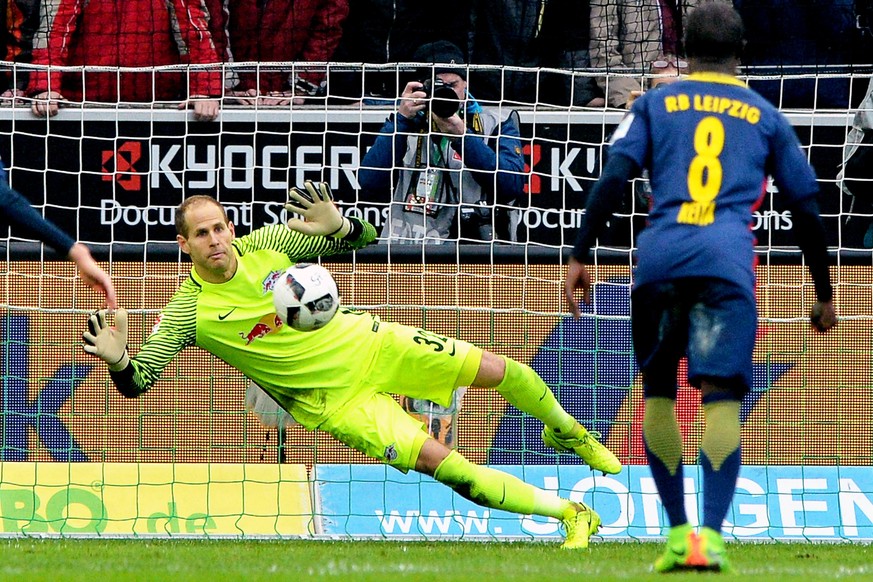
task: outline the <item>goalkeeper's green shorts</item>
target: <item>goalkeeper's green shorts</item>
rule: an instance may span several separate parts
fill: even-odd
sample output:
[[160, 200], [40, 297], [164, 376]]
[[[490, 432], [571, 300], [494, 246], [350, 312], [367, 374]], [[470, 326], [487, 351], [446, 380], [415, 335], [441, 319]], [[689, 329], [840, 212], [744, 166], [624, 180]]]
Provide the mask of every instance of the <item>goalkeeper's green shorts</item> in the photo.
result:
[[430, 436], [424, 429], [424, 424], [404, 411], [391, 394], [402, 394], [413, 398], [430, 400], [445, 407], [451, 405], [456, 387], [470, 385], [478, 372], [483, 351], [469, 342], [443, 337], [423, 329], [382, 322], [387, 334], [383, 336], [377, 364], [361, 383], [349, 389], [324, 391], [328, 399], [344, 398], [348, 400], [317, 426], [342, 442], [372, 458], [380, 460], [404, 472], [414, 468], [424, 442]]

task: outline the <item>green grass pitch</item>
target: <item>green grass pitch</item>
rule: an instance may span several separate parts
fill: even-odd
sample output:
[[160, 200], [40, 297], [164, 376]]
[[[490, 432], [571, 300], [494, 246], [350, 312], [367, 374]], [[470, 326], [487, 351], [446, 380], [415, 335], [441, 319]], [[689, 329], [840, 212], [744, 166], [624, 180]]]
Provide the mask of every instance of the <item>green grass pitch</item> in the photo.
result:
[[736, 571], [733, 575], [689, 572], [680, 574], [656, 575], [649, 570], [662, 544], [629, 542], [594, 542], [588, 551], [562, 551], [557, 543], [545, 543], [250, 540], [205, 540], [8, 538], [0, 540], [0, 580], [34, 580], [107, 582], [114, 580], [201, 580], [215, 582], [266, 580], [381, 581], [395, 580], [499, 582], [510, 581], [551, 581], [598, 582], [656, 579], [673, 581], [721, 578], [764, 581], [873, 580], [873, 546], [865, 544], [793, 543], [729, 543], [729, 554]]

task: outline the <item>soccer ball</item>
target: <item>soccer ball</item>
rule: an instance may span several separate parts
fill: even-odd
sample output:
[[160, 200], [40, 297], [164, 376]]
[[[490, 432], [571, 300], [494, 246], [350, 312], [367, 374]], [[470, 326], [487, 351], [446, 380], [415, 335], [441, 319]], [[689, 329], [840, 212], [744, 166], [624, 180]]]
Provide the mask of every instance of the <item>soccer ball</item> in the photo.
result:
[[328, 270], [318, 264], [298, 263], [288, 268], [276, 281], [273, 287], [273, 301], [278, 316], [284, 323], [299, 331], [311, 331], [321, 328], [333, 318], [339, 305], [339, 296], [336, 283]]

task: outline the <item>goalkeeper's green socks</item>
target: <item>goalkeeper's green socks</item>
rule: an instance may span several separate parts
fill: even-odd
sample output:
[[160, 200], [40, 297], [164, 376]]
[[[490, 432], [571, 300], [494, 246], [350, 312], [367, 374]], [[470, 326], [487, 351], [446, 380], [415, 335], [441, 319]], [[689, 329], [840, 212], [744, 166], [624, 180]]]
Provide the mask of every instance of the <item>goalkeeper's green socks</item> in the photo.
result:
[[568, 510], [576, 511], [576, 506], [570, 501], [559, 497], [553, 493], [533, 486], [507, 473], [472, 463], [455, 451], [451, 451], [434, 472], [434, 479], [450, 487], [463, 497], [485, 507], [504, 510], [521, 514], [532, 514], [562, 519]]
[[542, 379], [533, 369], [510, 358], [504, 358], [506, 364], [504, 378], [496, 389], [507, 401], [518, 409], [540, 420], [548, 427], [561, 434], [569, 433], [576, 426], [576, 420], [562, 408], [552, 392]]
[[654, 481], [671, 526], [675, 527], [688, 523], [684, 502], [684, 486], [682, 464], [682, 437], [675, 415], [675, 400], [664, 397], [650, 397], [645, 400], [645, 408], [643, 424], [643, 436], [646, 454]]
[[740, 401], [730, 398], [724, 398], [719, 394], [712, 398], [704, 398], [705, 428], [700, 447], [699, 460], [702, 469], [703, 485], [703, 526], [710, 528], [716, 532], [721, 532], [724, 519], [729, 509], [734, 495], [741, 462], [741, 453], [740, 449], [741, 429], [739, 418], [740, 408]]

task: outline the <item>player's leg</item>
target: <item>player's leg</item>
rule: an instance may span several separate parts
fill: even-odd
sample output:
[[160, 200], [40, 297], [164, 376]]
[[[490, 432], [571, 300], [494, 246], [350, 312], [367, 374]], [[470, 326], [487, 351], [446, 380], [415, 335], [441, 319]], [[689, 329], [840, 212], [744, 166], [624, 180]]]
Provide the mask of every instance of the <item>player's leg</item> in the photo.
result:
[[646, 285], [634, 289], [632, 297], [632, 329], [635, 354], [643, 376], [645, 407], [643, 423], [643, 435], [645, 450], [651, 473], [670, 524], [665, 553], [656, 561], [655, 569], [660, 572], [672, 570], [682, 566], [694, 549], [695, 535], [686, 513], [684, 498], [684, 479], [682, 461], [682, 437], [675, 413], [678, 362], [684, 354], [687, 341], [687, 311], [681, 291], [673, 281]]
[[408, 415], [389, 394], [375, 393], [368, 398], [356, 400], [353, 405], [334, 413], [319, 426], [347, 445], [404, 472], [413, 469], [432, 476], [438, 481], [447, 485], [464, 497], [482, 506], [524, 514], [532, 514], [556, 518], [563, 521], [567, 530], [566, 548], [587, 547], [589, 537], [599, 529], [600, 519], [595, 512], [584, 505], [561, 498], [551, 492], [537, 488], [509, 474], [474, 464], [431, 437], [424, 431], [422, 423]]
[[699, 535], [701, 559], [697, 568], [718, 571], [730, 570], [721, 528], [733, 499], [741, 463], [740, 439], [741, 429], [739, 416], [741, 400], [737, 396], [736, 390], [724, 388], [717, 383], [703, 381], [701, 385], [705, 422], [704, 433], [701, 442], [699, 456], [703, 477], [703, 520]]
[[450, 450], [441, 443], [429, 437], [423, 445], [415, 469], [420, 472], [431, 475], [438, 481], [450, 487], [461, 496], [482, 506], [526, 515], [530, 514], [555, 518], [563, 522], [566, 538], [562, 547], [568, 549], [588, 548], [590, 536], [597, 532], [601, 523], [599, 515], [592, 509], [581, 503], [571, 501], [529, 484], [510, 474], [495, 469], [474, 464], [454, 450]]
[[494, 388], [511, 404], [520, 410], [542, 421], [545, 425], [542, 435], [544, 443], [548, 446], [562, 452], [572, 452], [580, 456], [593, 469], [612, 474], [620, 472], [621, 464], [614, 454], [597, 440], [598, 435], [590, 433], [568, 413], [562, 407], [550, 389], [536, 372], [530, 367], [507, 357], [498, 356], [488, 351], [482, 351], [481, 359], [473, 385], [481, 387]]
[[720, 280], [709, 280], [700, 291], [699, 302], [690, 313], [689, 362], [689, 382], [701, 388], [705, 419], [705, 427], [700, 449], [699, 458], [703, 476], [703, 518], [700, 539], [706, 560], [705, 569], [724, 570], [729, 568], [721, 533], [722, 525], [732, 502], [741, 463], [740, 440], [741, 436], [740, 405], [752, 382], [752, 357], [757, 326], [757, 314], [755, 300], [736, 285]]
[[724, 389], [715, 384], [704, 382], [702, 399], [705, 418], [705, 427], [700, 447], [699, 459], [703, 470], [704, 486], [703, 525], [719, 531], [730, 507], [741, 463], [740, 439], [741, 429], [739, 417], [741, 401], [734, 390]]
[[594, 469], [609, 473], [619, 473], [621, 465], [614, 455], [594, 438], [561, 407], [549, 388], [533, 369], [514, 360], [493, 354], [464, 341], [442, 336], [422, 329], [383, 322], [380, 331], [383, 336], [379, 360], [373, 367], [374, 372], [367, 378], [367, 382], [382, 391], [431, 400], [443, 406], [449, 406], [456, 387], [473, 385], [484, 388], [495, 388], [514, 406], [544, 422], [547, 435], [556, 435], [548, 445], [579, 454]]

